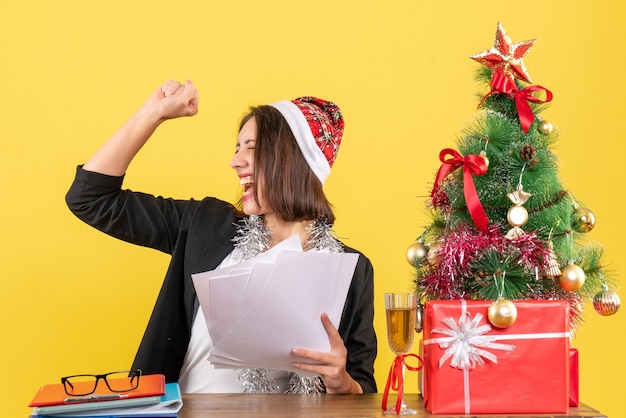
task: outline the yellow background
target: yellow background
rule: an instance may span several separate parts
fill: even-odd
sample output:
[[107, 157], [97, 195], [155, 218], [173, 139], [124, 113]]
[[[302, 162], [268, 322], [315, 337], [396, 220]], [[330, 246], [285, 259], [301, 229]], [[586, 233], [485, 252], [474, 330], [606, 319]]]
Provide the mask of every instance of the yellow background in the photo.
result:
[[[0, 253], [0, 343], [2, 417], [24, 417], [30, 410], [25, 407], [41, 384], [55, 382], [64, 374], [109, 371], [130, 366], [169, 261], [167, 255], [119, 242], [82, 224], [66, 208], [63, 197], [72, 180], [75, 166], [85, 161], [165, 79], [193, 79], [201, 93], [199, 116], [163, 125], [128, 170], [126, 186], [148, 192], [182, 198], [214, 195], [233, 202], [239, 188], [228, 162], [234, 150], [237, 121], [248, 106], [309, 94], [337, 101], [347, 118], [344, 144], [325, 188], [338, 213], [336, 229], [345, 242], [369, 255], [375, 267], [376, 304], [380, 354], [376, 363], [376, 379], [382, 392], [392, 357], [385, 338], [383, 292], [411, 290], [411, 270], [405, 259], [406, 249], [428, 222], [423, 210], [442, 148], [453, 147], [461, 128], [475, 116], [474, 62], [467, 57], [492, 47], [497, 21], [501, 21], [513, 41], [539, 39], [524, 61], [534, 82], [550, 89], [556, 97], [544, 116], [561, 131], [556, 149], [565, 186], [596, 213], [597, 223], [589, 238], [605, 245], [608, 262], [618, 280], [623, 274], [622, 255], [625, 230], [622, 198], [624, 182], [624, 50], [626, 6], [616, 1], [373, 1], [110, 1], [102, 2], [61, 0], [30, 2], [0, 0], [0, 213], [2, 249]], [[624, 312], [603, 318], [587, 305], [584, 324], [573, 342], [580, 349], [581, 400], [615, 418], [625, 413]], [[416, 375], [408, 374], [408, 392], [416, 392]], [[491, 396], [512, 389], [494, 383]]]

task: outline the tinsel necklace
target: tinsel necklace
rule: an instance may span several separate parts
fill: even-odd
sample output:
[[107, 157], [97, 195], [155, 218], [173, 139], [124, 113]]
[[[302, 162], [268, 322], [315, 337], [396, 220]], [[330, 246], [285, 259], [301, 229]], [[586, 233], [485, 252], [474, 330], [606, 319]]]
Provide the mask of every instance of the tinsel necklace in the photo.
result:
[[[314, 377], [304, 376], [297, 373], [290, 372], [289, 387], [284, 390], [280, 389], [276, 382], [270, 375], [270, 369], [247, 368], [242, 370], [238, 377], [244, 393], [280, 393], [280, 392], [297, 394], [318, 393], [325, 393], [325, 388], [319, 376]], [[237, 228], [237, 235], [232, 239], [235, 243], [235, 251], [239, 262], [249, 259], [269, 249], [271, 232], [264, 223], [264, 217], [257, 215], [252, 215], [247, 218], [243, 218]], [[314, 249], [319, 250], [326, 249], [331, 252], [336, 253], [343, 252], [343, 246], [338, 240], [335, 233], [324, 217], [321, 217], [307, 225], [308, 238], [304, 245], [305, 250]]]

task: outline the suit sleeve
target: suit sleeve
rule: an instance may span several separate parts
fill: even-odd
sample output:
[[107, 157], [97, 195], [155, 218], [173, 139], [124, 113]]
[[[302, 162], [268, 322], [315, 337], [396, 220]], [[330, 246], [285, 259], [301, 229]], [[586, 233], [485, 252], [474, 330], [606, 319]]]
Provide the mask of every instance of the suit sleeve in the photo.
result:
[[347, 371], [361, 386], [365, 393], [377, 393], [377, 387], [374, 377], [374, 362], [377, 355], [377, 339], [373, 324], [374, 316], [374, 293], [373, 270], [371, 262], [363, 255], [359, 253], [359, 259], [348, 294], [339, 330], [348, 352], [347, 361]]
[[80, 219], [91, 226], [114, 237], [131, 243], [153, 248], [170, 254], [175, 245], [178, 233], [184, 226], [185, 215], [196, 201], [190, 200], [175, 200], [122, 189], [123, 176], [111, 176], [84, 170], [79, 165], [77, 169], [75, 179], [66, 195], [66, 202], [70, 210]]

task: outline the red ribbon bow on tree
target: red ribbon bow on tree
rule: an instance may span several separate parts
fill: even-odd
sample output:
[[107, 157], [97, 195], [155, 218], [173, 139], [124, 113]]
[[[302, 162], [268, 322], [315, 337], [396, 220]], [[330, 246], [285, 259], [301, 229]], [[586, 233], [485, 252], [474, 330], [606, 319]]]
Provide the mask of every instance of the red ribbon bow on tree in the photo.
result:
[[[466, 203], [471, 217], [478, 229], [483, 232], [487, 230], [488, 224], [488, 218], [481, 204], [476, 191], [473, 179], [473, 175], [484, 175], [487, 171], [487, 164], [484, 157], [473, 154], [464, 157], [455, 150], [447, 148], [441, 151], [439, 157], [442, 164], [437, 174], [436, 179], [431, 194], [431, 198], [436, 208], [436, 195], [439, 190], [440, 184], [447, 175], [462, 165], [463, 167], [464, 192]], [[447, 156], [453, 157], [446, 160]]]
[[[510, 97], [514, 98], [520, 121], [523, 131], [526, 134], [534, 120], [534, 114], [530, 106], [529, 102], [536, 103], [546, 103], [551, 101], [553, 96], [552, 92], [542, 86], [532, 85], [520, 90], [516, 87], [514, 80], [501, 72], [497, 71], [493, 73], [490, 86], [492, 90], [482, 99], [478, 106], [479, 108], [485, 100], [492, 94], [501, 93], [506, 94]], [[545, 91], [546, 95], [545, 101], [531, 94], [538, 91]]]
[[[396, 401], [395, 409], [397, 414], [400, 414], [403, 397], [404, 387], [404, 383], [403, 366], [406, 366], [407, 369], [411, 371], [419, 371], [422, 367], [423, 360], [415, 354], [410, 354], [398, 355], [394, 360], [390, 369], [382, 400], [382, 408], [385, 412], [387, 409], [387, 403], [389, 391], [390, 388], [398, 393], [398, 397]], [[413, 367], [407, 364], [405, 360], [406, 357], [415, 357], [420, 361], [420, 365], [416, 367]]]

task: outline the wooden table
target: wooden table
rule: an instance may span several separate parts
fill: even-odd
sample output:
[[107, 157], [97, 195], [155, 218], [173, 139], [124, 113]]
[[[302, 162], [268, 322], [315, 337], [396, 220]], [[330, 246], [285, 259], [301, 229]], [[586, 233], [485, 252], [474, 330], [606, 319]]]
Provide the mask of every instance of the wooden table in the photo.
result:
[[[346, 395], [296, 395], [274, 394], [247, 395], [241, 394], [190, 394], [182, 396], [184, 404], [179, 414], [179, 418], [241, 417], [259, 417], [263, 418], [276, 417], [325, 417], [334, 418], [349, 417], [353, 418], [378, 417], [390, 417], [394, 415], [384, 415], [381, 409], [382, 394]], [[586, 405], [581, 404], [577, 407], [573, 408], [566, 414], [539, 414], [532, 417], [546, 417], [560, 418], [565, 417], [606, 418], [606, 416]], [[405, 401], [409, 407], [418, 411], [414, 418], [435, 416], [439, 418], [448, 418], [459, 417], [459, 415], [434, 415], [424, 410], [422, 398], [415, 394], [405, 394]], [[503, 414], [505, 415], [479, 415], [484, 418], [493, 417], [529, 417], [529, 415]], [[395, 404], [395, 397], [390, 396], [389, 405]], [[468, 417], [473, 415], [463, 415]]]

